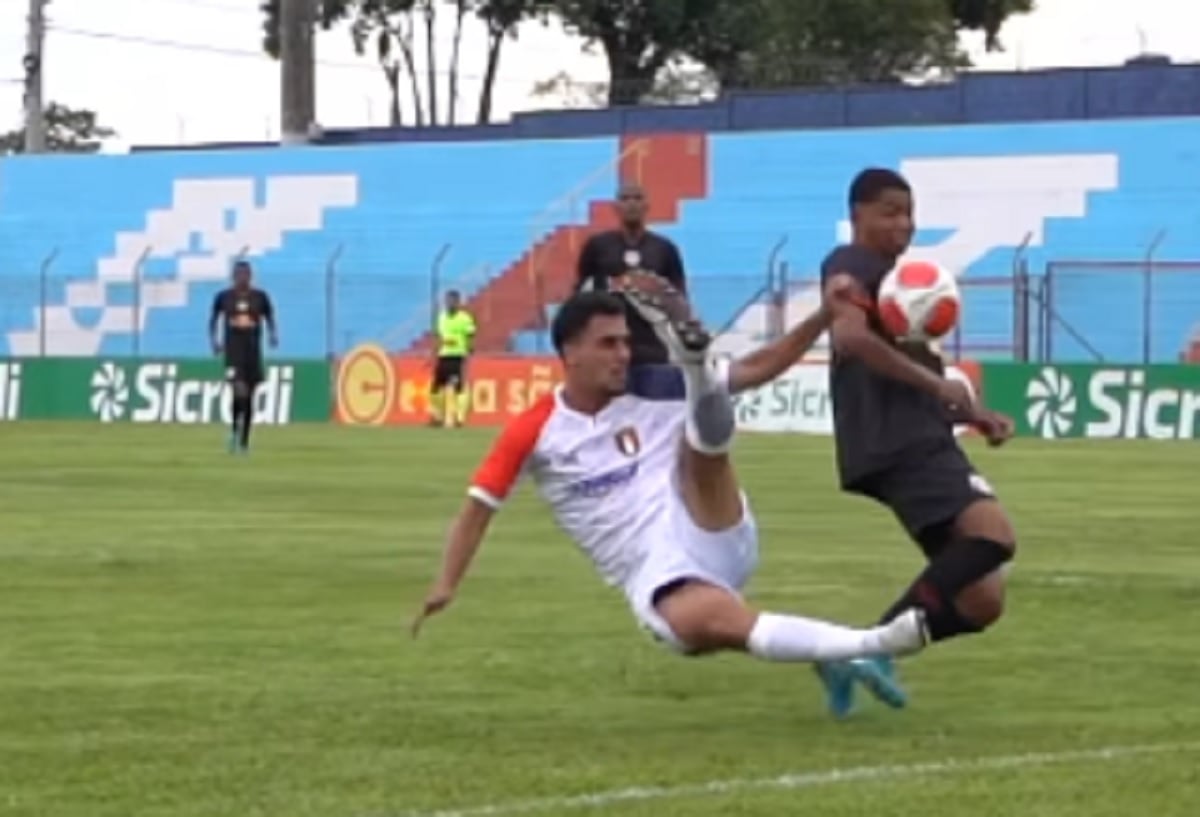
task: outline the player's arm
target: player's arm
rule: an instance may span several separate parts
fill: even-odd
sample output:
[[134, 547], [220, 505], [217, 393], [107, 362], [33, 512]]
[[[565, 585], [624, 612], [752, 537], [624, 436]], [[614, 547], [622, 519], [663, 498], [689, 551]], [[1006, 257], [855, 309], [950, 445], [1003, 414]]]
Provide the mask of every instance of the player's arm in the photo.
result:
[[686, 274], [682, 258], [678, 248], [673, 242], [668, 242], [667, 262], [663, 271], [664, 276], [680, 293], [687, 294]]
[[756, 388], [777, 378], [803, 358], [829, 326], [830, 314], [823, 304], [817, 311], [807, 317], [780, 338], [733, 362], [729, 371], [729, 389], [734, 393]]
[[960, 384], [942, 378], [911, 360], [878, 337], [871, 329], [868, 321], [869, 297], [860, 284], [850, 275], [838, 273], [830, 277], [824, 288], [824, 300], [831, 317], [830, 330], [832, 347], [837, 354], [857, 359], [881, 375], [936, 396], [945, 403], [961, 406], [965, 390]]
[[474, 352], [475, 337], [477, 333], [477, 325], [473, 316], [470, 313], [463, 311], [467, 318], [464, 328], [465, 340], [465, 350], [468, 355]]
[[496, 509], [474, 496], [469, 496], [453, 521], [445, 544], [440, 571], [427, 594], [423, 610], [414, 622], [413, 633], [415, 637], [424, 619], [449, 605], [481, 546]]
[[412, 631], [415, 638], [425, 619], [447, 607], [454, 598], [484, 539], [492, 519], [519, 480], [539, 435], [547, 413], [541, 403], [518, 417], [504, 429], [473, 476], [467, 498], [452, 523], [445, 543], [441, 567], [427, 594], [421, 611], [413, 622]]
[[278, 346], [278, 335], [274, 307], [269, 295], [263, 292], [262, 316], [267, 326], [269, 334], [269, 340], [272, 347]]
[[221, 340], [218, 334], [218, 328], [220, 319], [224, 308], [223, 297], [223, 293], [218, 293], [213, 300], [208, 328], [208, 333], [211, 345], [215, 352], [220, 352], [221, 348]]
[[595, 235], [585, 241], [577, 260], [575, 292], [581, 292], [590, 280], [596, 289], [600, 289], [600, 274], [597, 257]]

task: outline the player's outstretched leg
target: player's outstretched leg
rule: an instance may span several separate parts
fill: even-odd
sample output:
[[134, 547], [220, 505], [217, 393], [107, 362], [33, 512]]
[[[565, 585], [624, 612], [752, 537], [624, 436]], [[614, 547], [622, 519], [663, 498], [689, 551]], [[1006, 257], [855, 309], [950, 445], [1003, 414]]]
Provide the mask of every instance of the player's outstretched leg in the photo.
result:
[[[738, 549], [753, 532], [746, 503], [728, 453], [732, 443], [736, 424], [725, 368], [709, 356], [710, 334], [692, 317], [683, 296], [668, 288], [658, 292], [627, 290], [627, 298], [655, 329], [684, 375], [686, 397], [685, 438], [677, 471], [678, 487], [689, 530], [682, 533], [690, 546], [710, 549], [699, 559], [730, 566], [728, 570], [714, 567], [712, 572], [740, 573]], [[815, 619], [753, 610], [735, 593], [704, 578], [685, 576], [656, 591], [652, 606], [687, 652], [698, 654], [718, 650], [739, 650], [769, 661], [836, 661], [856, 657], [911, 654], [923, 648], [926, 640], [922, 613], [911, 610], [876, 628], [856, 629]]]
[[728, 454], [734, 438], [736, 419], [727, 381], [728, 369], [724, 362], [713, 360], [709, 353], [711, 336], [699, 321], [693, 318], [685, 298], [673, 288], [666, 287], [656, 292], [632, 287], [623, 291], [628, 300], [655, 330], [682, 372], [685, 385], [685, 444], [680, 451], [679, 484], [685, 505], [697, 526], [705, 531], [722, 531], [734, 527], [743, 517], [743, 498]]

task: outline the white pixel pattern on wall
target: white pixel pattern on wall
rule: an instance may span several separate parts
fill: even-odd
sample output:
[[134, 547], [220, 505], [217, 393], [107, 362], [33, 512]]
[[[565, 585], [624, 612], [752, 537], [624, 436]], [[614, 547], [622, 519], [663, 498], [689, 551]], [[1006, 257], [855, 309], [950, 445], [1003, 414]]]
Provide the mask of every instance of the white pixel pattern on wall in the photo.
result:
[[[90, 356], [99, 354], [106, 335], [142, 332], [153, 310], [180, 309], [188, 305], [190, 284], [226, 280], [232, 261], [240, 255], [255, 257], [281, 249], [287, 232], [322, 230], [327, 209], [357, 206], [359, 197], [358, 178], [353, 175], [300, 175], [266, 177], [263, 206], [255, 204], [256, 178], [179, 179], [173, 183], [171, 207], [147, 212], [144, 231], [120, 232], [114, 238], [115, 253], [97, 261], [95, 279], [67, 284], [64, 303], [35, 310], [33, 329], [9, 332], [10, 353], [16, 356], [37, 355], [41, 350], [44, 318], [45, 354], [57, 356]], [[132, 285], [143, 253], [147, 259], [176, 259], [176, 272], [171, 278], [141, 281], [139, 308], [109, 303], [111, 285]], [[101, 317], [92, 328], [78, 324], [74, 309], [99, 308]]]

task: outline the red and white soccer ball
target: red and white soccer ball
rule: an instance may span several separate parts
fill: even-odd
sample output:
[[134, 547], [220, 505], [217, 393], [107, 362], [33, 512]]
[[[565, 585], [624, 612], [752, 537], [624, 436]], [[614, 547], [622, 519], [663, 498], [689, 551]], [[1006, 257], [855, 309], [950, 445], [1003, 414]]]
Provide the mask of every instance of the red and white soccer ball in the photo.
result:
[[961, 312], [961, 294], [954, 275], [936, 263], [925, 261], [907, 261], [895, 267], [882, 281], [877, 298], [877, 311], [884, 328], [895, 338], [906, 341], [926, 342], [942, 338], [956, 328]]

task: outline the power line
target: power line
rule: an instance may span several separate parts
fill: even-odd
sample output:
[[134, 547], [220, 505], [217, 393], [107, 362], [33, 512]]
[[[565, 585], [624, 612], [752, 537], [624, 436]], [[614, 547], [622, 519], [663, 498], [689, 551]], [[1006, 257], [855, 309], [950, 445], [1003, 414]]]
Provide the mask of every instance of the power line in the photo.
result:
[[[46, 28], [55, 33], [91, 39], [114, 41], [181, 51], [212, 54], [218, 56], [266, 61], [275, 61], [269, 55], [263, 52], [168, 39], [106, 31], [82, 29], [50, 23]], [[379, 71], [375, 63], [352, 63], [317, 59], [317, 65], [331, 68], [364, 71]], [[520, 82], [526, 84], [542, 81], [544, 77], [535, 78], [523, 77], [497, 76], [494, 80], [498, 83], [509, 83]], [[484, 80], [484, 74], [466, 73], [460, 71], [457, 76], [461, 80]], [[439, 77], [449, 76], [450, 71], [443, 69], [435, 69], [434, 74]], [[425, 70], [419, 69], [421, 76], [428, 75]]]
[[257, 7], [251, 8], [243, 6], [235, 6], [202, 0], [140, 0], [145, 3], [154, 3], [159, 6], [164, 2], [174, 5], [214, 11], [227, 14], [246, 17], [251, 16], [261, 17], [262, 13]]
[[[273, 61], [269, 55], [263, 52], [168, 39], [106, 31], [79, 29], [52, 23], [50, 30], [57, 33], [91, 39], [106, 40], [183, 51], [212, 54], [221, 56]], [[319, 64], [334, 68], [362, 70], [369, 70], [374, 66], [360, 64], [329, 61], [319, 61]]]

